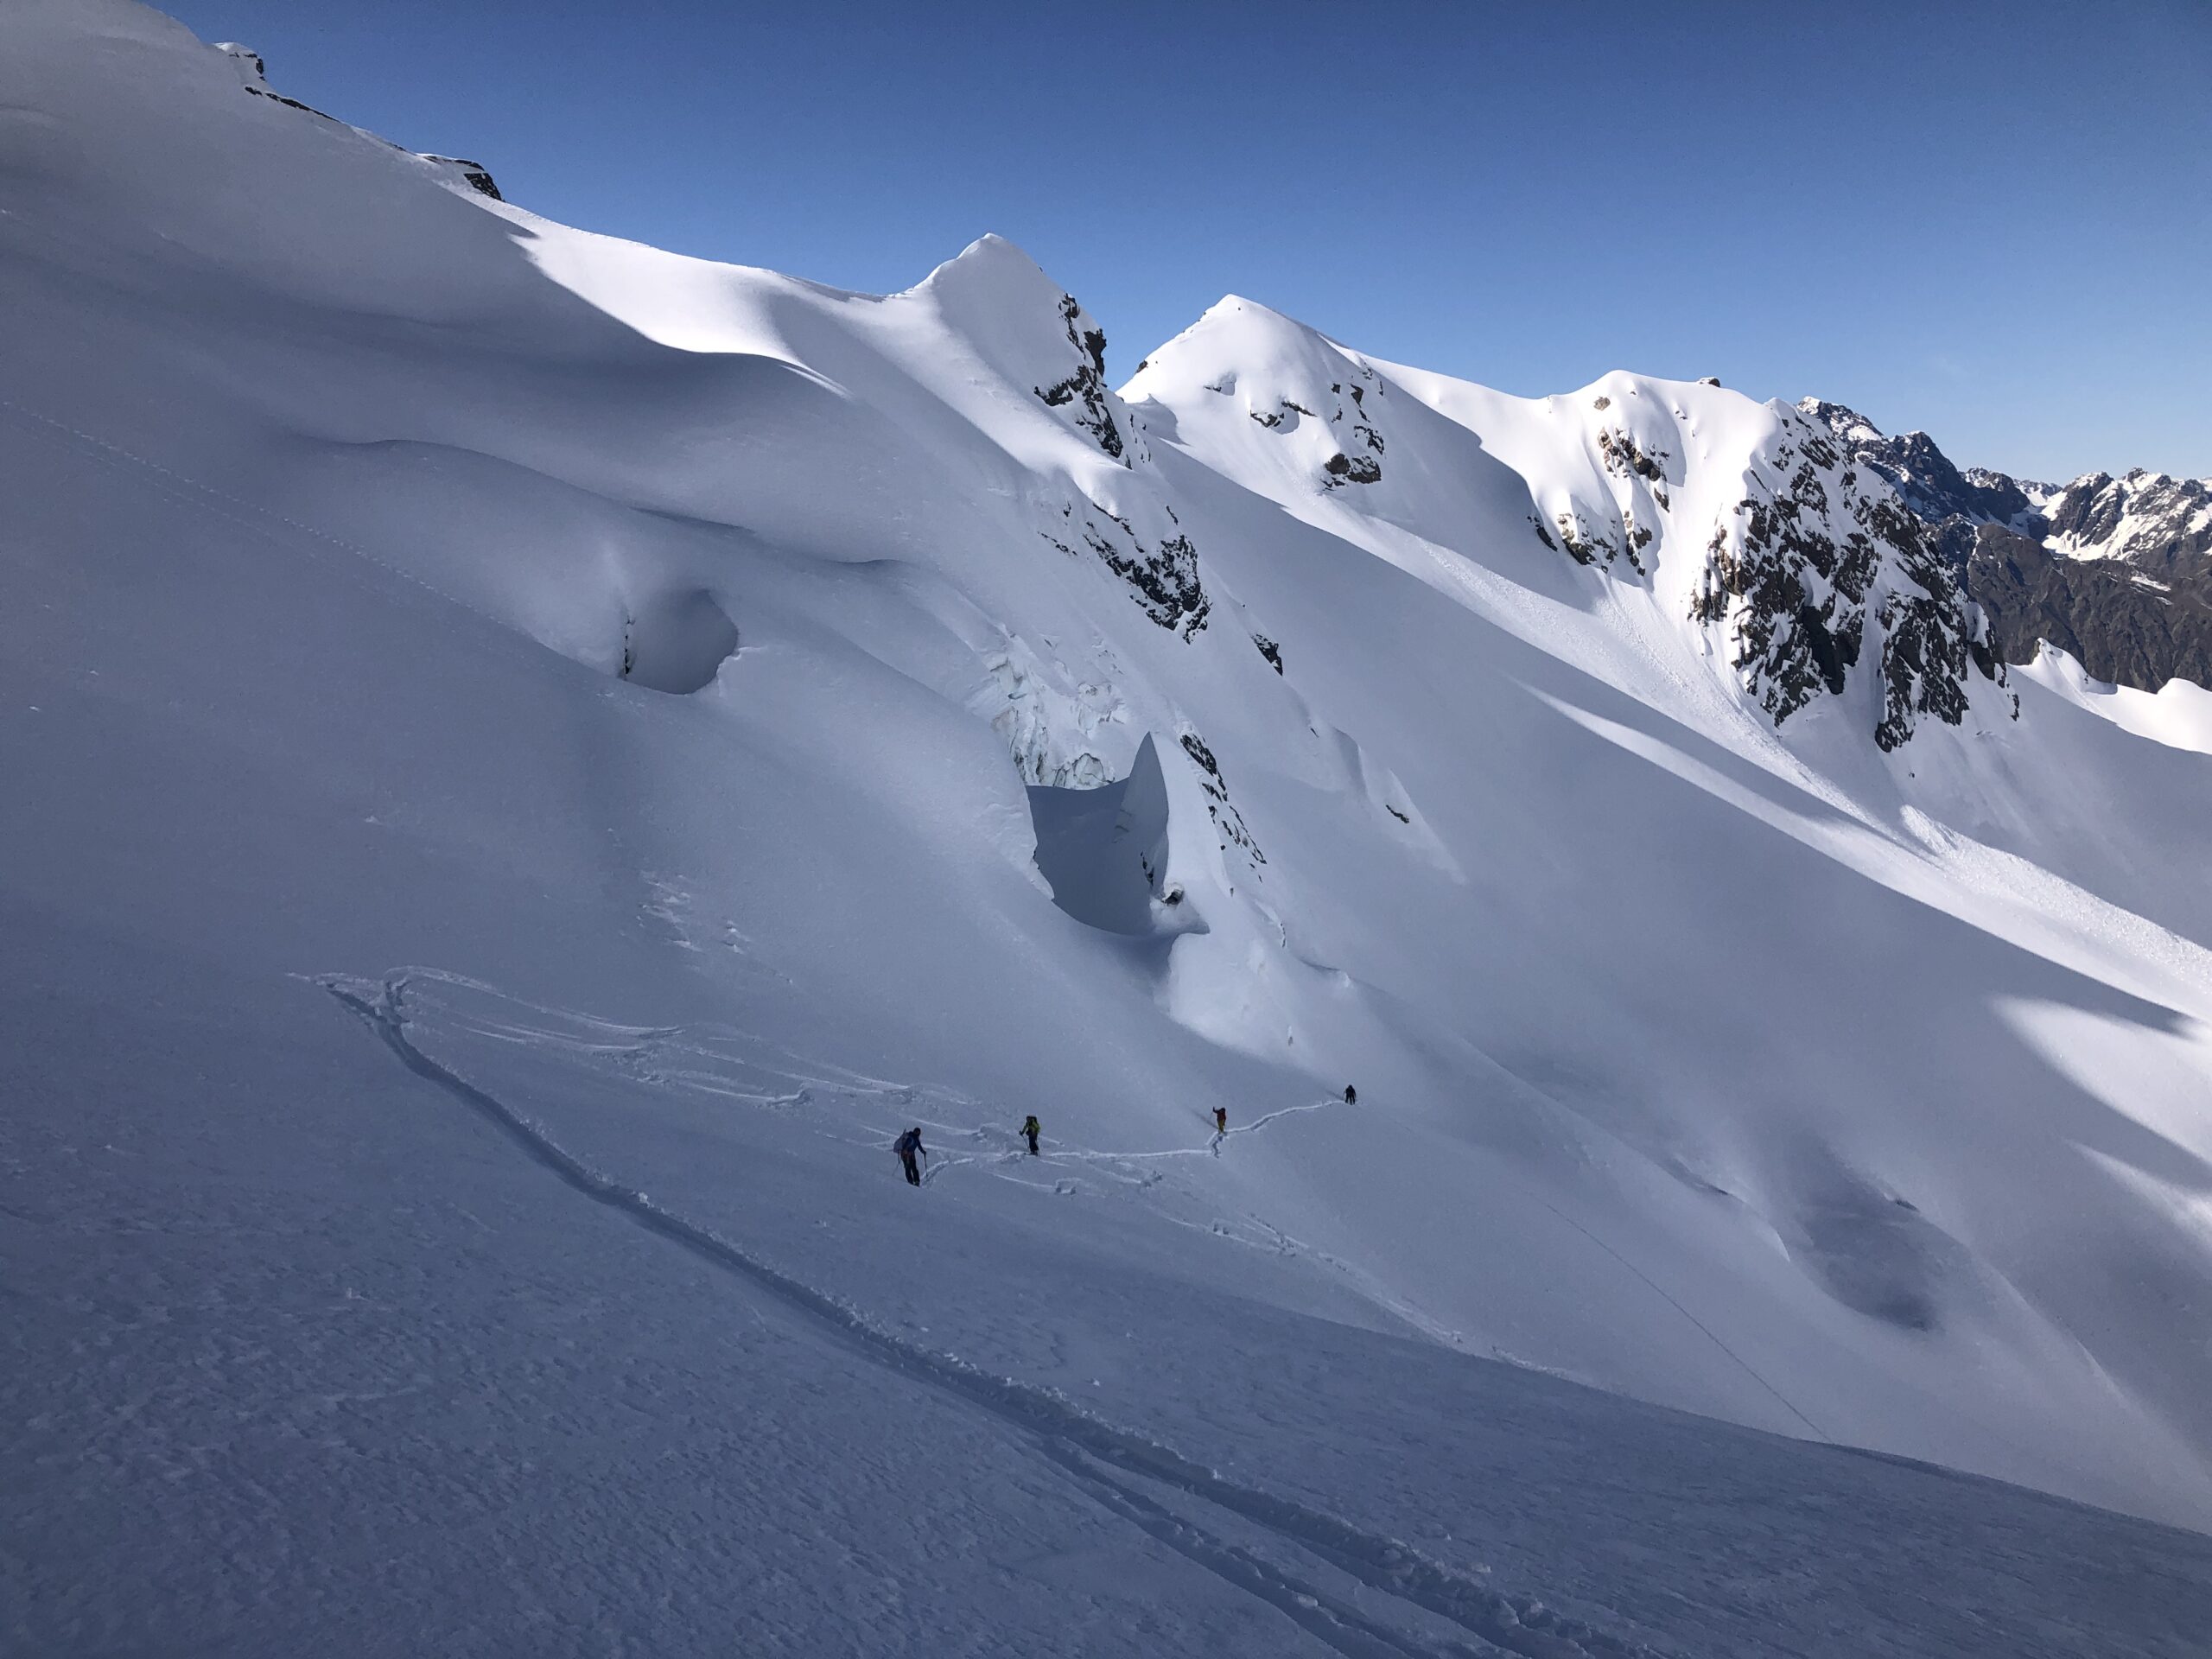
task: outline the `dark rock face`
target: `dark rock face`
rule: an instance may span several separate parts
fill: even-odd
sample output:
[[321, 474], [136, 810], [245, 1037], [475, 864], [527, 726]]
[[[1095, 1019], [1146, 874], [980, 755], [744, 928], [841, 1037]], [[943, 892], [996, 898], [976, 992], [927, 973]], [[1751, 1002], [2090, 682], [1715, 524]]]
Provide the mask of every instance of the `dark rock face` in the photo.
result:
[[1885, 436], [1865, 417], [1842, 405], [1808, 397], [1800, 403], [1798, 410], [1817, 426], [1823, 426], [1850, 459], [1885, 480], [1935, 537], [1939, 549], [1962, 567], [1972, 547], [1974, 528], [1983, 523], [1999, 523], [2024, 532], [2037, 514], [2036, 501], [2019, 483], [2004, 474], [1960, 471], [1925, 433], [1913, 432], [1895, 438]]
[[[1249, 418], [1262, 427], [1286, 437], [1305, 434], [1297, 440], [1305, 456], [1319, 453], [1319, 482], [1326, 489], [1380, 482], [1387, 442], [1368, 400], [1372, 397], [1379, 406], [1386, 387], [1379, 373], [1366, 363], [1348, 359], [1329, 371], [1346, 376], [1328, 383], [1325, 394], [1318, 380], [1288, 388], [1294, 396], [1272, 391], [1255, 397], [1249, 411]], [[1234, 377], [1209, 389], [1226, 395], [1235, 389]], [[1318, 429], [1319, 438], [1307, 431], [1309, 426]]]
[[2055, 555], [2039, 542], [1994, 524], [1980, 529], [1967, 569], [1967, 584], [1993, 618], [1995, 647], [2008, 662], [2031, 661], [2044, 640], [2073, 655], [2094, 678], [2152, 691], [2173, 677], [2212, 686], [2212, 552], [2181, 556], [2172, 563], [2168, 579], [2153, 578], [2128, 560], [2078, 559]]
[[1253, 639], [1260, 653], [1280, 677], [1284, 673], [1284, 666], [1279, 644], [1263, 634], [1254, 632]]
[[[1608, 474], [1624, 482], [1638, 479], [1647, 485], [1653, 505], [1662, 512], [1671, 510], [1668, 468], [1675, 457], [1664, 450], [1645, 451], [1632, 435], [1622, 429], [1608, 428], [1600, 430], [1597, 439], [1601, 464]], [[1654, 539], [1655, 530], [1638, 518], [1634, 502], [1623, 503], [1620, 526], [1621, 540], [1618, 546], [1600, 538], [1607, 562], [1617, 555], [1624, 556], [1638, 574], [1647, 573], [1642, 553]], [[1561, 532], [1569, 537], [1569, 551], [1574, 551], [1574, 529], [1562, 518]]]
[[1180, 746], [1200, 771], [1199, 783], [1224, 851], [1234, 846], [1243, 852], [1255, 878], [1267, 861], [1229, 797], [1228, 787], [1212, 753], [1196, 731], [1185, 730], [1179, 736]]
[[1851, 444], [1853, 457], [1887, 480], [1909, 507], [1926, 523], [1937, 526], [1951, 519], [2011, 524], [2033, 512], [2033, 503], [2016, 481], [2004, 474], [1982, 473], [1978, 482], [1959, 470], [1925, 433], [1912, 432], [1897, 438]]
[[1331, 394], [1351, 398], [1350, 410], [1339, 400], [1332, 415], [1332, 423], [1349, 429], [1351, 448], [1363, 448], [1369, 456], [1378, 458], [1386, 452], [1386, 442], [1368, 413], [1365, 401], [1370, 389], [1380, 397], [1383, 385], [1373, 369], [1363, 363], [1355, 365], [1355, 378], [1349, 382], [1332, 383]]
[[[1838, 692], [1862, 651], [1866, 600], [1879, 553], [1866, 528], [1867, 505], [1853, 488], [1786, 442], [1770, 459], [1784, 474], [1778, 486], [1755, 471], [1731, 522], [1718, 525], [1707, 546], [1707, 567], [1692, 608], [1694, 620], [1712, 622], [1734, 618], [1735, 665], [1751, 694], [1779, 725], [1825, 688]], [[1839, 482], [1836, 501], [1848, 521], [1840, 526], [1830, 519], [1830, 481]]]
[[1638, 476], [1663, 489], [1666, 480], [1663, 463], [1671, 457], [1663, 453], [1649, 454], [1639, 448], [1635, 438], [1625, 431], [1610, 428], [1599, 431], [1598, 441], [1603, 465], [1618, 477]]
[[1351, 380], [1332, 380], [1327, 396], [1321, 396], [1318, 382], [1313, 387], [1298, 387], [1294, 399], [1277, 395], [1272, 408], [1262, 403], [1252, 411], [1252, 420], [1286, 437], [1316, 422], [1325, 429], [1325, 448], [1329, 452], [1319, 464], [1322, 489], [1343, 489], [1344, 485], [1376, 485], [1382, 480], [1382, 451], [1388, 448], [1367, 408], [1367, 397], [1382, 396], [1382, 378], [1363, 363], [1350, 363]]
[[[1918, 715], [1931, 715], [1948, 725], [1960, 725], [1967, 711], [1967, 685], [1970, 666], [1979, 666], [1987, 677], [2003, 682], [2003, 667], [1986, 652], [1974, 652], [1986, 625], [1958, 588], [1955, 575], [1924, 538], [1910, 548], [1912, 519], [1892, 506], [1903, 563], [1914, 585], [1894, 589], [1884, 597], [1878, 619], [1885, 636], [1881, 671], [1885, 696], [1884, 713], [1874, 732], [1878, 745], [1887, 753], [1910, 738]], [[2012, 715], [2018, 718], [2018, 695], [2012, 697]]]
[[423, 160], [458, 169], [463, 180], [475, 190], [494, 200], [505, 200], [490, 173], [478, 162], [424, 153]]
[[1798, 416], [1770, 451], [1754, 459], [1742, 500], [1713, 531], [1691, 616], [1698, 621], [1729, 623], [1734, 646], [1733, 663], [1748, 692], [1779, 725], [1823, 692], [1840, 695], [1866, 647], [1870, 621], [1879, 641], [1883, 709], [1873, 736], [1885, 752], [1905, 742], [1925, 715], [1956, 726], [1966, 715], [1969, 673], [2004, 684], [2004, 666], [1986, 647], [1987, 625], [1918, 519], [1878, 477], [1848, 461], [1831, 433]]
[[[1610, 565], [1625, 551], [1630, 552], [1630, 564], [1641, 575], [1645, 567], [1627, 546], [1625, 531], [1622, 541], [1615, 541], [1605, 529], [1591, 524], [1578, 510], [1561, 509], [1556, 521], [1559, 545], [1579, 563], [1585, 565]], [[1548, 546], [1554, 544], [1552, 537], [1539, 523], [1536, 534]]]
[[[321, 119], [335, 123], [337, 119], [300, 101], [289, 98], [263, 87], [246, 86], [243, 89], [250, 95], [270, 99], [282, 105], [316, 117]], [[257, 67], [261, 61], [257, 58], [254, 60]]]
[[2060, 487], [1981, 469], [1957, 469], [1924, 433], [1888, 438], [1862, 416], [1840, 405], [1807, 398], [1799, 409], [1828, 430], [1858, 462], [1891, 483], [1942, 559], [1960, 571], [1968, 594], [1988, 614], [1991, 647], [2007, 663], [2030, 662], [2044, 640], [2072, 654], [2097, 678], [2152, 691], [2176, 677], [2212, 686], [2212, 644], [2208, 644], [2208, 617], [2212, 617], [2212, 482], [2134, 471], [2118, 480], [2100, 472]]
[[1122, 436], [1113, 417], [1105, 378], [1104, 354], [1107, 339], [1101, 329], [1078, 327], [1080, 308], [1074, 297], [1064, 295], [1059, 304], [1070, 346], [1075, 349], [1078, 360], [1070, 374], [1049, 388], [1034, 388], [1037, 396], [1051, 407], [1080, 404], [1080, 411], [1073, 416], [1077, 426], [1088, 432], [1107, 454], [1128, 465]]
[[1371, 390], [1380, 397], [1382, 384], [1373, 369], [1363, 364], [1355, 365], [1355, 377], [1351, 381], [1332, 383], [1329, 391], [1336, 400], [1329, 418], [1342, 448], [1323, 462], [1324, 485], [1332, 488], [1348, 484], [1365, 485], [1378, 482], [1382, 475], [1382, 459], [1388, 446], [1367, 410], [1366, 399]]
[[[1086, 516], [1075, 532], [1107, 568], [1129, 585], [1133, 597], [1153, 622], [1189, 640], [1205, 626], [1211, 602], [1202, 587], [1195, 548], [1187, 535], [1178, 533], [1149, 546], [1127, 519], [1104, 513], [1105, 524]], [[1075, 556], [1073, 545], [1046, 531], [1046, 539], [1064, 553]]]
[[[1671, 520], [1674, 491], [1688, 476], [1683, 462], [1669, 449], [1637, 437], [1627, 422], [1628, 409], [1596, 428], [1592, 442], [1597, 465], [1605, 480], [1599, 491], [1573, 493], [1549, 508], [1549, 517], [1531, 513], [1529, 520], [1544, 547], [1564, 551], [1580, 565], [1610, 568], [1623, 559], [1639, 577], [1651, 573], [1644, 554]], [[1616, 407], [1613, 397], [1599, 393], [1590, 400], [1592, 411], [1604, 415]]]

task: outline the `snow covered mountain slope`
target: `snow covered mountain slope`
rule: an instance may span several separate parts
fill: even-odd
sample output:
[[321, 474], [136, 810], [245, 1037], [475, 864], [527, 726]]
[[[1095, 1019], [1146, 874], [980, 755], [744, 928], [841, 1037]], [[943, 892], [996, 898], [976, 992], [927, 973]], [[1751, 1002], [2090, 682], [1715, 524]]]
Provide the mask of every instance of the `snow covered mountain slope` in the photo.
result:
[[[1363, 358], [1257, 307], [1229, 302], [1114, 391], [1088, 314], [1014, 247], [987, 238], [902, 295], [865, 296], [626, 245], [541, 220], [439, 162], [256, 91], [230, 55], [120, 0], [30, 0], [0, 15], [0, 771], [1, 1228], [10, 1270], [0, 1629], [22, 1650], [588, 1650], [1621, 1654], [2187, 1650], [2212, 1615], [2212, 1489], [2206, 1354], [2212, 907], [2197, 879], [2212, 767], [1982, 653], [1980, 624], [1872, 481], [1847, 477], [1799, 418], [1721, 391], [1625, 377], [1534, 404]], [[938, 1157], [914, 1193], [887, 1151], [915, 1122]]]
[[1980, 678], [2000, 689], [1984, 699], [1983, 719], [2012, 712], [1982, 623], [1924, 539], [1918, 522], [1875, 477], [1853, 466], [1821, 429], [1793, 410], [1760, 406], [1717, 388], [1613, 375], [1572, 397], [1524, 401], [1414, 370], [1367, 362], [1263, 308], [1232, 297], [1147, 361], [1130, 390], [1160, 401], [1212, 465], [1298, 511], [1320, 485], [1333, 506], [1316, 521], [1351, 540], [1433, 550], [1532, 538], [1579, 564], [1636, 578], [1657, 613], [1639, 620], [1655, 656], [1678, 656], [1685, 623], [1777, 726], [1825, 691], [1841, 697], [1865, 650], [1875, 689], [1872, 735], [1885, 751], [1904, 743], [1923, 716], [1960, 724]]

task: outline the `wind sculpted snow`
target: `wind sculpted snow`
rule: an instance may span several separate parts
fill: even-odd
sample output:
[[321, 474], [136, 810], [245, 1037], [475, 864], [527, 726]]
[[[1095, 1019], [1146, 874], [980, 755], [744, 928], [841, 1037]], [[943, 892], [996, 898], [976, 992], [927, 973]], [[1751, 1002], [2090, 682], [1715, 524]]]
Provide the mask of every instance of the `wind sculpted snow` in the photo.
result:
[[[34, 0], [2, 17], [0, 508], [4, 1060], [0, 1221], [11, 1265], [0, 1629], [28, 1652], [179, 1645], [246, 1651], [697, 1650], [1337, 1653], [2188, 1652], [2208, 1599], [2203, 1527], [2212, 1514], [2206, 1357], [2212, 912], [2198, 874], [2212, 779], [2182, 708], [2112, 707], [2055, 670], [1984, 671], [1973, 610], [1879, 527], [1885, 486], [1808, 454], [1794, 416], [1714, 388], [1626, 376], [1533, 402], [1371, 359], [1248, 302], [1226, 302], [1118, 391], [1102, 384], [1091, 315], [1009, 244], [986, 238], [903, 295], [859, 296], [572, 232], [335, 119], [252, 92], [233, 58], [134, 6]], [[936, 1158], [914, 1193], [887, 1147], [917, 1122]]]

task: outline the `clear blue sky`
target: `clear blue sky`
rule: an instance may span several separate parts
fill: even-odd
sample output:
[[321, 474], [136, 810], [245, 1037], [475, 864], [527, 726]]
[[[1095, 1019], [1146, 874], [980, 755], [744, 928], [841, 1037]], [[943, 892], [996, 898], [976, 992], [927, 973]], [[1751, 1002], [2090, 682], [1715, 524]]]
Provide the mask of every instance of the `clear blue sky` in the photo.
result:
[[1380, 3], [1187, 0], [1183, 4], [675, 3], [603, 5], [524, 0], [176, 0], [168, 9], [207, 39], [242, 39], [264, 54], [275, 87], [408, 146], [481, 159], [512, 200], [566, 223], [876, 292], [906, 286], [986, 230], [1015, 239], [1104, 323], [1117, 377], [1226, 291], [1253, 296], [1365, 350], [1526, 394], [1571, 389], [1615, 366], [1679, 378], [1712, 373], [1758, 396], [1836, 397], [1893, 431], [1923, 427], [1958, 461], [2046, 477], [2133, 465], [2212, 474], [2212, 0], [2014, 4]]

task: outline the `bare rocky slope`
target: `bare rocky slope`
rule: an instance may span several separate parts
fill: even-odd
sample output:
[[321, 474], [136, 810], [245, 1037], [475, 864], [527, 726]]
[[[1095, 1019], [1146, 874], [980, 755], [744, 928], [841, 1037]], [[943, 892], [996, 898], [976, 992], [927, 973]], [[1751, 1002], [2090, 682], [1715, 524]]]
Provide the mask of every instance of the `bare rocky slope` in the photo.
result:
[[1808, 397], [1799, 409], [1827, 429], [1857, 463], [1883, 477], [1925, 526], [1929, 541], [1961, 572], [1966, 591], [1987, 613], [1992, 635], [2007, 663], [2030, 663], [2044, 641], [2067, 651], [2100, 680], [2153, 692], [2174, 678], [2212, 687], [2212, 481], [2135, 470], [2118, 478], [2105, 473], [2085, 474], [2061, 486], [1978, 468], [1960, 470], [1923, 431], [1891, 437], [1847, 407]]

